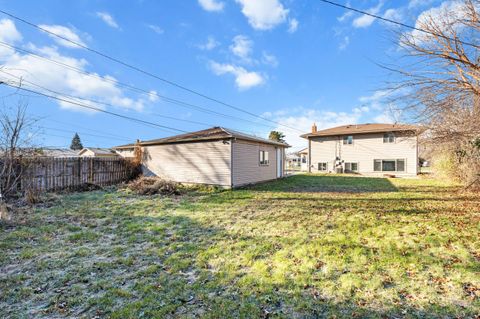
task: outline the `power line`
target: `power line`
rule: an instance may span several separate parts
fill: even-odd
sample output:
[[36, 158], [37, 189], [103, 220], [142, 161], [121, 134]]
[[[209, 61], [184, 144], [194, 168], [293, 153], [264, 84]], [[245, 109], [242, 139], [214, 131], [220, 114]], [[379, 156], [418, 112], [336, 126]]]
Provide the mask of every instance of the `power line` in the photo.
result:
[[[104, 102], [71, 95], [52, 90], [45, 87], [32, 82], [28, 80], [23, 79], [15, 75], [0, 69], [0, 72], [8, 75], [18, 79], [19, 83], [27, 83], [34, 86], [38, 88], [49, 92], [59, 96], [63, 96], [72, 99], [77, 100], [81, 100], [92, 103], [106, 105], [104, 106], [115, 107], [112, 104]], [[196, 124], [211, 127], [216, 125], [201, 122], [183, 119], [178, 118], [154, 113], [148, 113], [152, 115], [163, 118], [179, 121]], [[121, 137], [122, 139], [125, 137]]]
[[172, 81], [148, 71], [142, 69], [133, 65], [89, 47], [81, 43], [79, 43], [56, 33], [43, 28], [38, 25], [0, 9], [0, 12], [10, 17], [58, 38], [73, 44], [79, 47], [101, 56], [109, 60], [143, 74], [161, 81], [175, 87], [214, 102], [238, 111], [263, 120], [266, 121], [301, 132], [303, 131], [263, 117], [239, 107], [233, 105], [207, 95]]
[[478, 45], [468, 42], [463, 41], [458, 39], [456, 39], [433, 32], [397, 21], [387, 18], [358, 9], [332, 1], [328, 0], [317, 0], [337, 7], [338, 7], [352, 11], [358, 13], [365, 15], [387, 22], [394, 24], [424, 33], [436, 36], [451, 41], [458, 42], [462, 44], [476, 48], [480, 48]]
[[125, 142], [126, 141], [132, 142], [131, 141], [131, 139], [117, 138], [109, 136], [93, 134], [82, 132], [80, 131], [68, 130], [56, 128], [46, 127], [39, 127], [48, 130], [52, 130], [61, 132], [74, 133], [79, 133], [85, 136], [89, 136], [102, 138], [109, 139], [114, 139]]
[[33, 90], [9, 84], [10, 83], [3, 82], [4, 85], [24, 91], [43, 96], [49, 98], [57, 100], [79, 106], [85, 108], [108, 114], [114, 116], [136, 122], [148, 125], [157, 127], [163, 130], [167, 129], [184, 133], [187, 133], [187, 131], [166, 126], [136, 118], [123, 115], [113, 112], [105, 110], [99, 108], [74, 101], [61, 98], [57, 96], [47, 94]]
[[[53, 134], [47, 133], [49, 134], [43, 134], [42, 132], [42, 136], [47, 137], [55, 137], [60, 138], [68, 140], [67, 141], [71, 139], [71, 136], [69, 136]], [[62, 146], [58, 146], [55, 148], [66, 148], [67, 143], [66, 145]], [[98, 143], [94, 145], [101, 146]], [[42, 146], [45, 148], [48, 148], [44, 146]]]
[[[205, 108], [205, 107], [200, 106], [169, 97], [128, 84], [124, 83], [112, 78], [106, 77], [105, 78], [95, 73], [92, 73], [59, 61], [40, 55], [28, 50], [21, 48], [15, 46], [2, 41], [0, 41], [0, 45], [6, 47], [19, 51], [39, 59], [44, 60], [79, 73], [118, 85], [139, 93], [144, 94], [150, 97], [157, 97], [168, 103], [209, 114], [211, 114], [230, 119], [243, 121], [257, 125], [261, 125], [271, 129], [274, 126], [256, 122], [231, 115], [226, 114]], [[101, 104], [103, 102], [97, 102]]]
[[[72, 126], [81, 128], [82, 129], [89, 131], [100, 133], [105, 135], [108, 136], [114, 137], [118, 139], [129, 140], [131, 140], [132, 139], [124, 136], [118, 135], [103, 131], [97, 130], [71, 123], [62, 121], [55, 120], [50, 118], [45, 118], [41, 120], [43, 120], [55, 123], [66, 125], [70, 127]], [[38, 115], [37, 115], [37, 116], [41, 117]]]

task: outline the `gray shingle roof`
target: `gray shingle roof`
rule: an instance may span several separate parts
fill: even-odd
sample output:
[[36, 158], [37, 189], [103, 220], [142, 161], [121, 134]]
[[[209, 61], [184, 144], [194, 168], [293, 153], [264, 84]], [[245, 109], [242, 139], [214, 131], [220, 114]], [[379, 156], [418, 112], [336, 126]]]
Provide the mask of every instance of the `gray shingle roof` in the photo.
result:
[[[196, 142], [212, 140], [229, 139], [233, 138], [257, 142], [285, 147], [289, 147], [289, 145], [285, 143], [278, 142], [263, 138], [247, 134], [230, 129], [221, 127], [213, 127], [208, 129], [177, 135], [169, 137], [145, 141], [140, 142], [141, 146], [149, 145], [172, 144], [177, 143]], [[128, 144], [126, 145], [119, 146], [115, 148], [124, 148], [133, 147], [135, 144]]]
[[366, 124], [353, 124], [335, 127], [301, 135], [301, 137], [306, 138], [317, 136], [333, 136], [351, 134], [380, 133], [383, 132], [410, 131], [414, 132], [419, 130], [419, 127], [413, 125], [399, 124], [378, 124], [368, 123]]

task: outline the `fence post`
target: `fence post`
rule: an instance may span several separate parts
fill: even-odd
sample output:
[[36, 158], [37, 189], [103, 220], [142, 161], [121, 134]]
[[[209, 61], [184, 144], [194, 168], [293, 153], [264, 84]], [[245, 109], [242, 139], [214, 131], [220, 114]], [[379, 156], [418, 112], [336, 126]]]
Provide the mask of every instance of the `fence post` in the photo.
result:
[[92, 183], [92, 185], [94, 181], [93, 177], [94, 179], [94, 171], [93, 173], [94, 168], [92, 167], [94, 167], [93, 162], [93, 157], [90, 157], [89, 164], [89, 183]]

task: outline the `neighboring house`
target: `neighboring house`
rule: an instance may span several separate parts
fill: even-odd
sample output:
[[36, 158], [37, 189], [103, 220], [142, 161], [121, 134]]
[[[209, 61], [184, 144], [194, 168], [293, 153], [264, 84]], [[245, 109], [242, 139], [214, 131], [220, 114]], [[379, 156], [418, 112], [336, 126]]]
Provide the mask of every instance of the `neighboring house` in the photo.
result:
[[78, 155], [82, 157], [115, 157], [119, 156], [115, 150], [107, 148], [98, 148], [86, 147], [88, 148], [84, 148], [80, 151], [79, 151]]
[[[58, 158], [79, 157], [78, 152], [70, 149], [56, 148], [17, 148], [15, 152], [15, 156], [24, 157], [33, 157], [40, 158], [38, 157], [46, 158], [44, 157]], [[0, 157], [3, 157], [5, 153], [0, 150]]]
[[301, 171], [308, 171], [308, 147], [303, 149], [298, 152], [300, 158], [301, 164]]
[[290, 153], [286, 154], [286, 168], [288, 169], [295, 170], [299, 170], [301, 165], [301, 159], [298, 153], [296, 152], [292, 153]]
[[[122, 157], [127, 158], [131, 158], [135, 157], [135, 144], [125, 144], [127, 145], [123, 145], [117, 146], [113, 148], [116, 153]], [[141, 141], [137, 140], [137, 144], [138, 143]]]
[[43, 148], [38, 151], [38, 156], [47, 157], [59, 158], [74, 157], [79, 157], [78, 152], [78, 151], [73, 150], [69, 149], [53, 148]]
[[[137, 142], [142, 150], [142, 164], [145, 174], [155, 175], [168, 180], [185, 183], [193, 183], [217, 185], [224, 187], [236, 187], [249, 184], [276, 179], [284, 176], [285, 149], [290, 145], [249, 135], [221, 127], [214, 127], [209, 129], [154, 140]], [[131, 144], [116, 147], [115, 150], [121, 154], [123, 149], [131, 149], [135, 144]]]
[[314, 123], [311, 133], [301, 135], [308, 140], [308, 152], [309, 172], [335, 172], [356, 173], [370, 175], [380, 175], [389, 174], [399, 176], [413, 176], [418, 174], [418, 154], [417, 127], [411, 125], [393, 124], [366, 124], [346, 125], [318, 131]]
[[308, 148], [305, 148], [301, 150], [300, 151], [287, 154], [286, 159], [287, 168], [289, 169], [296, 170], [307, 171], [308, 169], [307, 158], [308, 160]]

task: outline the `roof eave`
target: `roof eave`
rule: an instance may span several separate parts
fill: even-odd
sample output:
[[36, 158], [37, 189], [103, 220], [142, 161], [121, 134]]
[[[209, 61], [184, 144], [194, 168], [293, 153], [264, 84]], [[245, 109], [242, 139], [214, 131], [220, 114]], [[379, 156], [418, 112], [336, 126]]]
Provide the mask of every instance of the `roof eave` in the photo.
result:
[[292, 147], [288, 144], [279, 142], [263, 140], [253, 138], [243, 137], [235, 137], [235, 139], [249, 141], [266, 144], [278, 146], [285, 147], [285, 148]]
[[379, 133], [396, 132], [420, 132], [419, 128], [391, 128], [393, 129], [383, 130], [376, 130], [361, 132], [353, 132], [351, 131], [347, 132], [325, 133], [318, 132], [316, 133], [309, 133], [301, 135], [299, 136], [306, 139], [313, 137], [325, 137], [340, 136], [350, 134], [354, 135], [365, 134]]
[[186, 143], [197, 142], [212, 141], [225, 140], [229, 140], [233, 138], [234, 137], [228, 136], [224, 136], [226, 137], [208, 137], [202, 138], [186, 139], [175, 141], [166, 141], [146, 142], [142, 142], [138, 144], [141, 146], [151, 146], [158, 145], [175, 144]]

